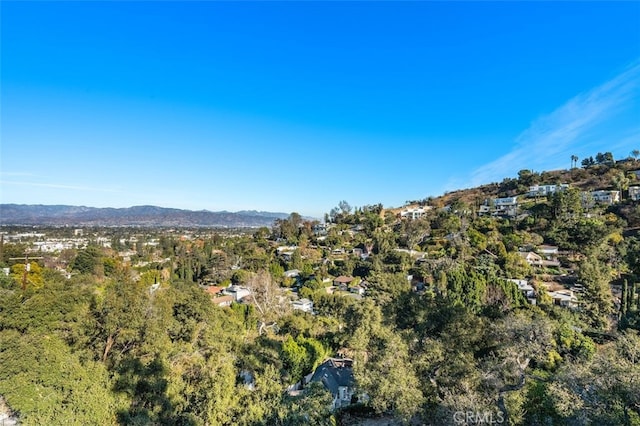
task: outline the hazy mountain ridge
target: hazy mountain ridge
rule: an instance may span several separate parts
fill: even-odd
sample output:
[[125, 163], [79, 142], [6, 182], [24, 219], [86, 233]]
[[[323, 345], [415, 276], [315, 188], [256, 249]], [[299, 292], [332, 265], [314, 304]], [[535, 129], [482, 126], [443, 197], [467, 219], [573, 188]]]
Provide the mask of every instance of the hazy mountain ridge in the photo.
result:
[[203, 210], [196, 211], [145, 205], [126, 208], [100, 208], [81, 206], [59, 205], [36, 205], [0, 204], [0, 225], [63, 225], [86, 226], [155, 226], [159, 227], [174, 226], [249, 227], [271, 226], [275, 219], [288, 217], [289, 213], [255, 211], [247, 211], [231, 212], [225, 211], [215, 212]]

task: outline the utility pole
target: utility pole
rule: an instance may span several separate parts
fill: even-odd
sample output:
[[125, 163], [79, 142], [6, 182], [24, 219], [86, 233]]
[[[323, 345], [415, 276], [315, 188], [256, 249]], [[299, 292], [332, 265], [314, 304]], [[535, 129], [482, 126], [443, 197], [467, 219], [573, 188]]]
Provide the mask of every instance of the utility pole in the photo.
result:
[[[9, 258], [9, 260], [25, 260], [25, 266], [23, 274], [22, 285], [22, 289], [23, 293], [26, 289], [27, 279], [28, 272], [30, 271], [29, 255], [28, 254], [23, 257], [19, 257]], [[31, 257], [32, 260], [43, 259], [43, 257]]]

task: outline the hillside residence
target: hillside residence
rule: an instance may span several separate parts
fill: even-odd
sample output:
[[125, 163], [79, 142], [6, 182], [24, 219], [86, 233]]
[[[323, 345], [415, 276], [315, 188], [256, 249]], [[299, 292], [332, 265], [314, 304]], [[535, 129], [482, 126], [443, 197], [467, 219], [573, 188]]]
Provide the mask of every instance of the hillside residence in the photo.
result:
[[302, 298], [304, 299], [300, 299], [292, 301], [291, 303], [294, 310], [300, 310], [300, 311], [312, 313], [313, 311], [313, 302], [306, 298]]
[[557, 246], [549, 245], [539, 245], [537, 251], [546, 256], [554, 256], [558, 254], [558, 248]]
[[342, 290], [346, 290], [348, 286], [354, 279], [354, 277], [348, 276], [340, 276], [333, 279], [333, 285], [341, 289]]
[[486, 200], [485, 203], [479, 206], [478, 214], [487, 214], [491, 212], [491, 207]]
[[355, 383], [352, 366], [353, 362], [351, 359], [329, 358], [318, 367], [308, 381], [309, 383], [316, 382], [321, 382], [325, 387], [333, 396], [332, 409], [343, 407], [351, 404], [355, 389]]
[[228, 295], [233, 297], [233, 301], [240, 302], [244, 298], [250, 295], [250, 291], [246, 288], [236, 285], [232, 285], [224, 289], [223, 294]]
[[403, 209], [398, 215], [399, 218], [402, 219], [414, 220], [419, 219], [425, 215], [433, 208], [430, 206], [424, 206], [422, 207], [416, 207]]
[[578, 299], [571, 290], [566, 289], [564, 290], [560, 290], [548, 293], [552, 299], [554, 304], [560, 306], [571, 308], [576, 308], [578, 305]]
[[289, 270], [285, 271], [283, 275], [284, 275], [285, 278], [295, 278], [299, 276], [300, 275], [300, 271], [296, 269], [292, 269], [294, 270]]
[[535, 305], [537, 301], [534, 287], [529, 284], [528, 280], [522, 279], [508, 279], [508, 281], [515, 283], [524, 296], [526, 297], [530, 304]]
[[640, 200], [640, 186], [632, 186], [628, 188], [629, 198], [630, 199], [634, 201], [636, 201]]
[[555, 261], [557, 258], [559, 251], [557, 246], [547, 245], [542, 245], [538, 247], [537, 248], [537, 252], [541, 254], [546, 260], [551, 260]]
[[519, 252], [518, 254], [522, 257], [531, 265], [537, 266], [541, 265], [542, 261], [542, 257], [536, 253], [530, 251], [528, 252]]
[[601, 203], [601, 204], [610, 205], [616, 203], [620, 201], [620, 192], [613, 190], [597, 190], [591, 192], [591, 196], [594, 202]]
[[494, 207], [498, 210], [505, 210], [517, 206], [517, 196], [512, 197], [498, 198], [492, 200], [493, 201]]
[[560, 266], [560, 262], [553, 260], [549, 260], [544, 258], [538, 254], [529, 250], [528, 252], [518, 252], [518, 254], [526, 260], [530, 265], [540, 267], [555, 267]]
[[480, 206], [479, 211], [480, 214], [484, 214], [489, 213], [496, 215], [512, 216], [516, 216], [517, 212], [518, 203], [517, 196], [512, 197], [490, 199], [486, 199], [484, 203]]
[[229, 307], [232, 303], [234, 301], [234, 297], [230, 295], [219, 295], [221, 296], [213, 297], [211, 302], [221, 307]]
[[222, 294], [225, 289], [224, 287], [216, 286], [210, 286], [205, 290], [209, 295], [214, 296], [216, 296]]
[[327, 235], [327, 228], [326, 224], [322, 223], [318, 223], [314, 225], [312, 229], [315, 236], [323, 236]]
[[558, 185], [536, 185], [530, 186], [527, 195], [529, 197], [542, 197], [550, 195], [556, 192], [565, 190], [569, 188], [569, 184], [560, 184]]
[[354, 285], [356, 286], [350, 286], [348, 289], [350, 293], [352, 293], [357, 294], [362, 296], [365, 292], [365, 288], [359, 285]]
[[575, 293], [581, 294], [580, 293], [584, 292], [584, 287], [582, 284], [576, 283], [569, 289]]

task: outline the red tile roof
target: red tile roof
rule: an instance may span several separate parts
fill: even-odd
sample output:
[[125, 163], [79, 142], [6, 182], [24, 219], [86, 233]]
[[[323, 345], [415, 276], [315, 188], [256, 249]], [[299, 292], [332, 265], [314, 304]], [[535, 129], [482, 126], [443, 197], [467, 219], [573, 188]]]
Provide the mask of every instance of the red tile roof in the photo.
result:
[[212, 295], [216, 295], [221, 293], [224, 289], [223, 287], [215, 286], [211, 286], [206, 289], [206, 292]]

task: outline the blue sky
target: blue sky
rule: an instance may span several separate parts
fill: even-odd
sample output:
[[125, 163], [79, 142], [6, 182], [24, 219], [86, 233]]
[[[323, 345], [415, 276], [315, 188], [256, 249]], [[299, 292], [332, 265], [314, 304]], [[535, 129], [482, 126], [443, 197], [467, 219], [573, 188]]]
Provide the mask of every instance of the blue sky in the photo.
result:
[[409, 200], [514, 177], [521, 168], [539, 171], [570, 167], [570, 155], [583, 157], [610, 150], [619, 159], [640, 146], [640, 2], [6, 2], [1, 3], [0, 202], [123, 207], [147, 204], [190, 209], [295, 211], [319, 218], [343, 199], [355, 206], [378, 203], [396, 207]]

